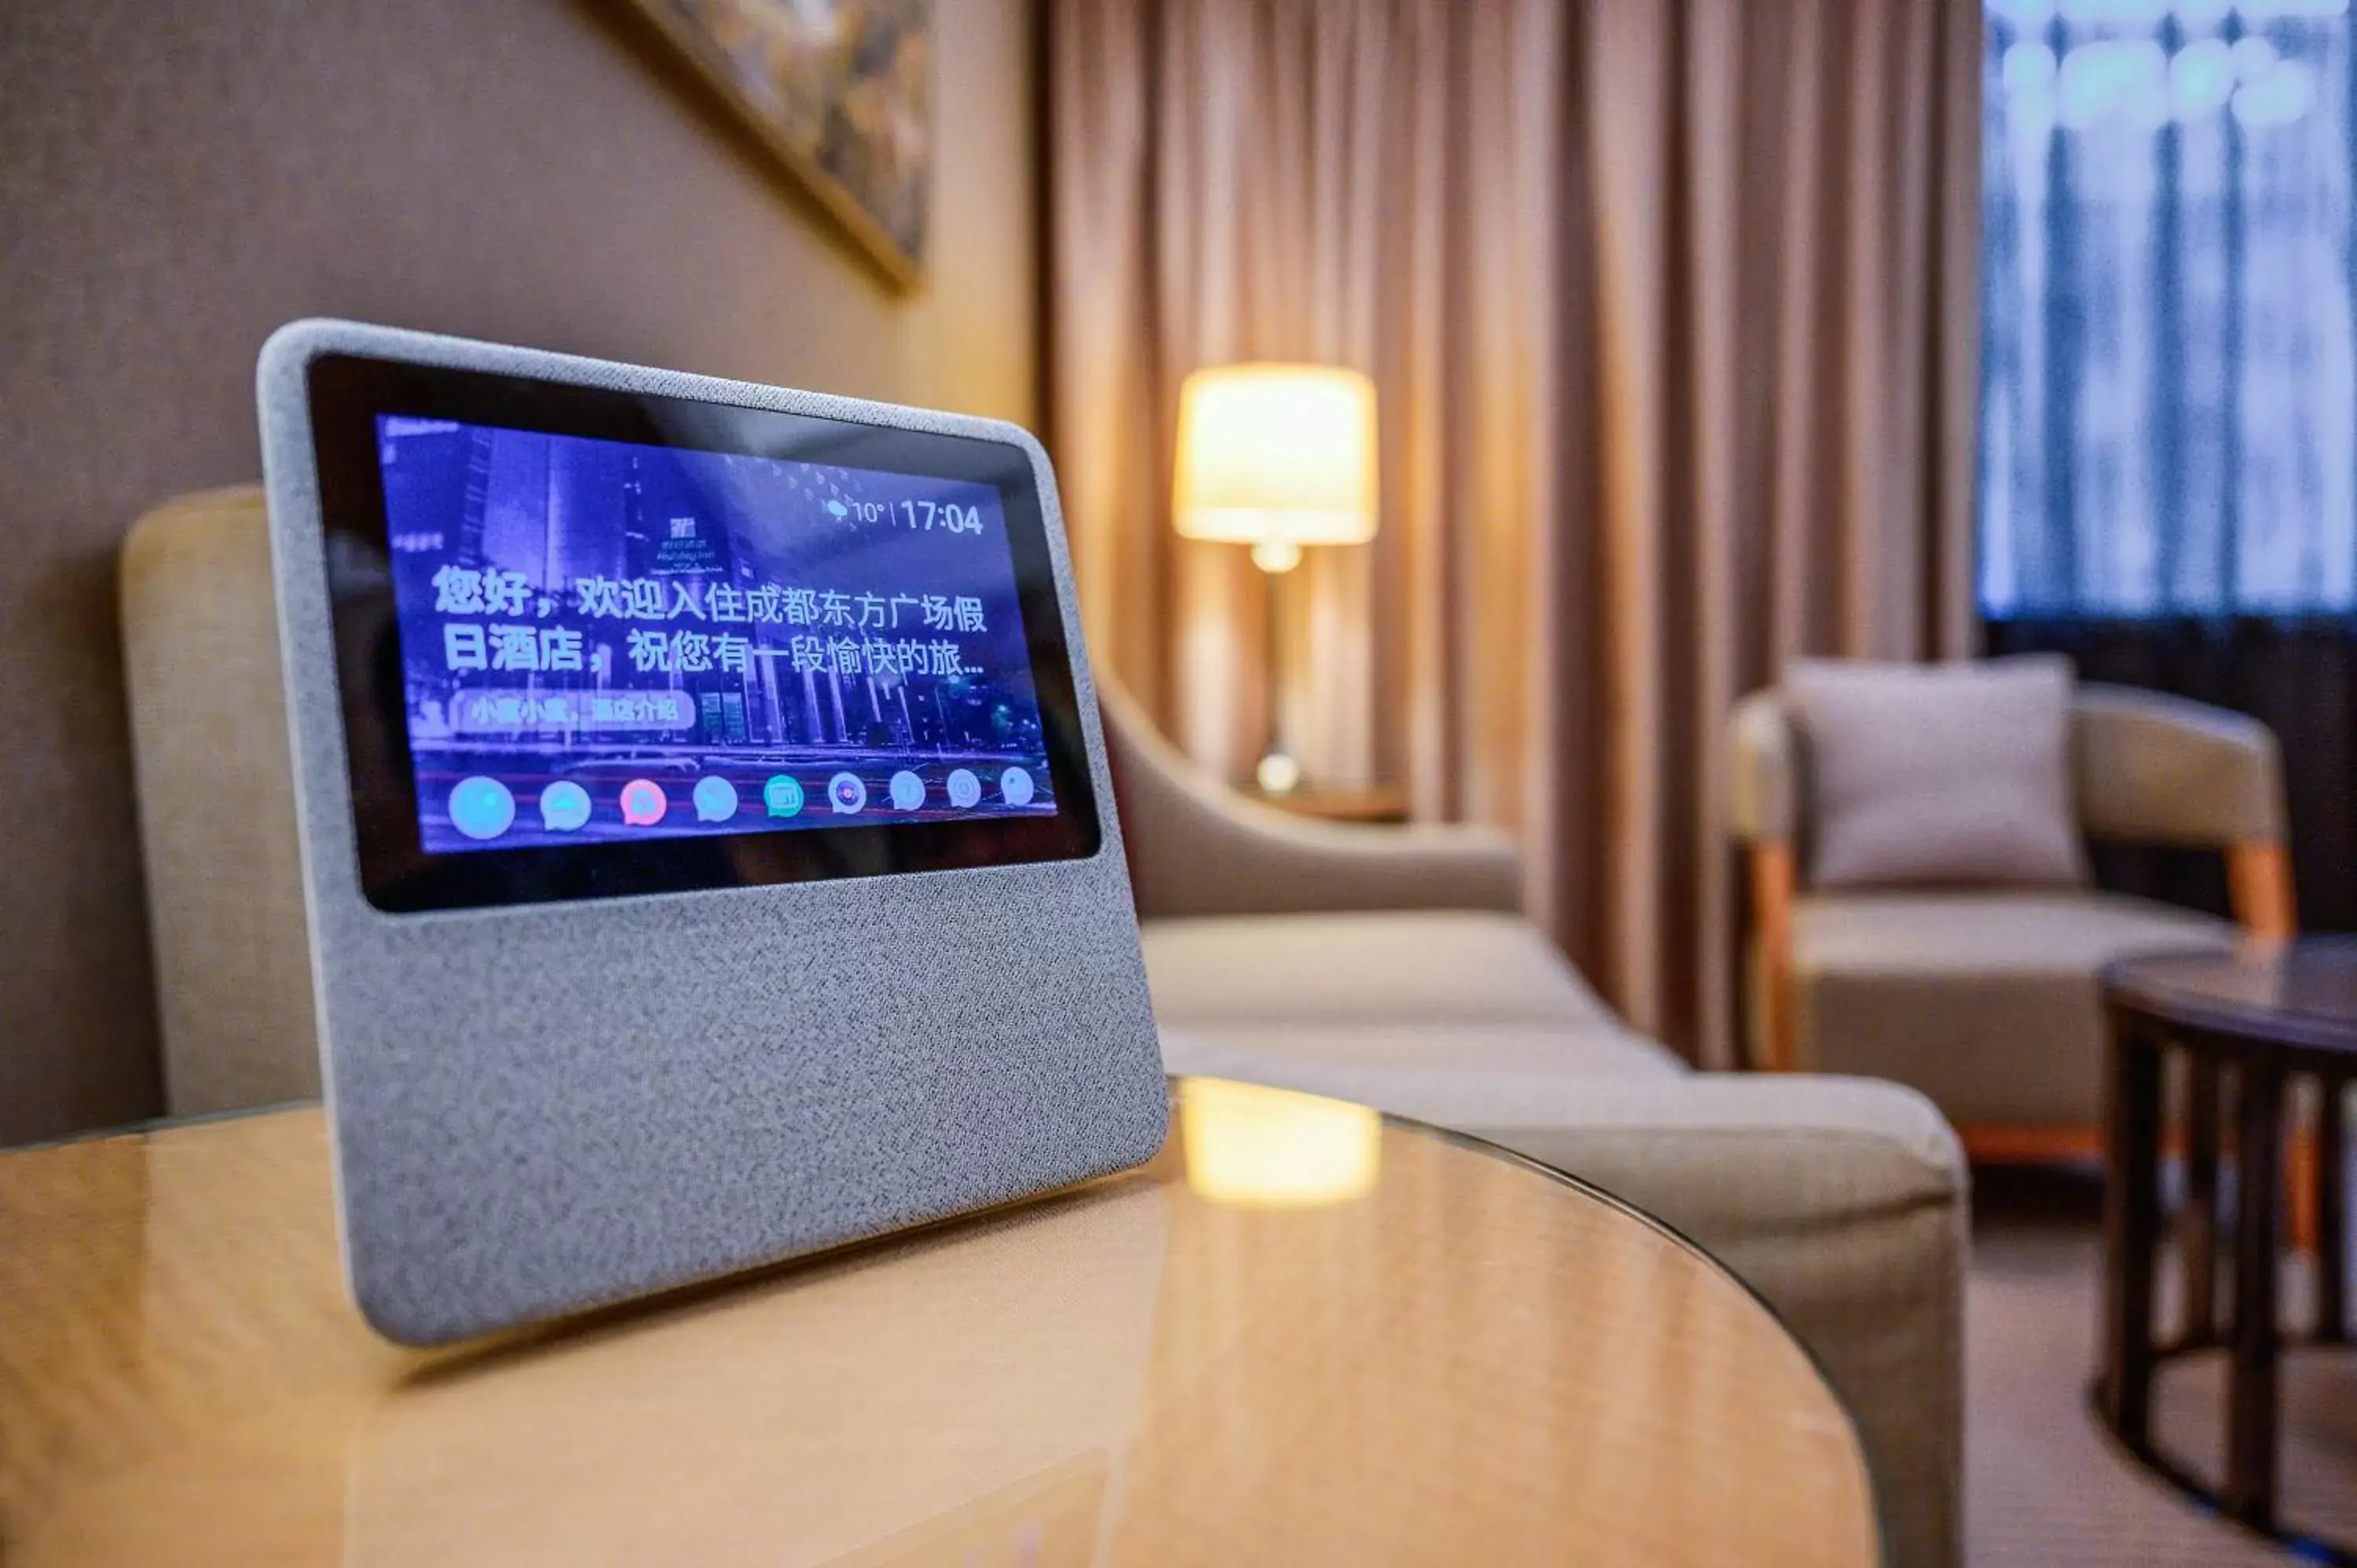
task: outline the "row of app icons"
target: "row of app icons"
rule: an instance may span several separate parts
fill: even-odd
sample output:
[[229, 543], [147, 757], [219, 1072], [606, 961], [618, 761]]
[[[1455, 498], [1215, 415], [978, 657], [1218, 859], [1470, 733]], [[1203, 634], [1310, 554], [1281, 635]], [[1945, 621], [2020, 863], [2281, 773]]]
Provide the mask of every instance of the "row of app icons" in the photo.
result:
[[[460, 781], [449, 793], [450, 822], [463, 835], [481, 842], [498, 838], [512, 827], [518, 811], [514, 794], [499, 779], [476, 775]], [[592, 799], [583, 785], [560, 779], [544, 788], [537, 800], [544, 828], [553, 832], [576, 832], [589, 822]], [[663, 822], [671, 808], [670, 797], [657, 781], [640, 778], [623, 784], [617, 801], [625, 825], [651, 827]], [[737, 817], [743, 804], [737, 786], [725, 778], [708, 775], [695, 784], [689, 797], [698, 823], [723, 822]], [[802, 783], [788, 774], [770, 776], [761, 789], [762, 808], [770, 818], [791, 818], [801, 814], [807, 801]], [[868, 786], [856, 774], [842, 770], [829, 779], [824, 797], [835, 815], [855, 815], [868, 807]], [[906, 769], [892, 774], [888, 785], [890, 805], [900, 811], [915, 811], [925, 804], [927, 788], [919, 774]], [[951, 806], [964, 811], [980, 803], [985, 786], [973, 770], [952, 769], [942, 784]], [[1037, 791], [1028, 770], [1010, 765], [996, 780], [1001, 800], [1011, 808], [1028, 806]]]

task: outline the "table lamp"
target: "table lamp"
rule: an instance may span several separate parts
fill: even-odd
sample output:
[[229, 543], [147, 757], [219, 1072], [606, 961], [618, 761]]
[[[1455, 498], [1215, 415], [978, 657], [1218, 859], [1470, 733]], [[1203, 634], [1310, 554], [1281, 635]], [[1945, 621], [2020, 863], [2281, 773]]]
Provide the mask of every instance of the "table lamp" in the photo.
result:
[[1277, 636], [1282, 576], [1300, 563], [1303, 546], [1363, 543], [1377, 529], [1376, 398], [1368, 377], [1340, 367], [1288, 363], [1244, 363], [1200, 369], [1187, 377], [1180, 392], [1173, 516], [1177, 532], [1185, 538], [1251, 545], [1252, 559], [1267, 575], [1269, 721], [1267, 745], [1255, 771], [1262, 790], [1280, 795], [1297, 786], [1301, 772], [1282, 735], [1282, 664]]

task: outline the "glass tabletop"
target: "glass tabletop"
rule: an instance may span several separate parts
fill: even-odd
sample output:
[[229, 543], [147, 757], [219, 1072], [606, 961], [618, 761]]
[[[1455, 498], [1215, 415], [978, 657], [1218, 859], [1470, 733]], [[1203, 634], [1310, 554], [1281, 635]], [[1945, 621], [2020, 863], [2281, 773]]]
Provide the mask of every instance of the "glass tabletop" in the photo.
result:
[[1035, 1202], [482, 1345], [418, 1353], [372, 1338], [343, 1296], [322, 1117], [312, 1108], [0, 1154], [0, 1530], [11, 1564], [306, 1563], [380, 1565], [608, 1561], [785, 1564], [1567, 1561], [1593, 1563], [1874, 1563], [1879, 1550], [1869, 1477], [1854, 1427], [1805, 1352], [1734, 1276], [1674, 1235], [1599, 1193], [1480, 1144], [1309, 1096], [1199, 1079], [1179, 1083], [1173, 1139], [1148, 1167]]
[[2290, 940], [2249, 939], [2225, 950], [2149, 955], [2119, 960], [2104, 971], [2105, 988], [2115, 1001], [2183, 1025], [2241, 1036], [2254, 1043], [2276, 1044], [2314, 1051], [2357, 1053], [2357, 938], [2319, 937]]

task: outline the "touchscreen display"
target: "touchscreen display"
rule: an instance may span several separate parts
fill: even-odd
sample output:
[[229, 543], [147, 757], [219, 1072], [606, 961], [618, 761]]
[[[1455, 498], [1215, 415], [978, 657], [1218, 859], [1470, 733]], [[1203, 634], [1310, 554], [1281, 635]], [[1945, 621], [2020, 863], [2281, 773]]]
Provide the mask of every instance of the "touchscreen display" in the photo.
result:
[[698, 450], [380, 413], [374, 422], [420, 848], [434, 854], [877, 825], [1056, 816], [1058, 808], [1001, 498], [992, 484], [727, 452]]

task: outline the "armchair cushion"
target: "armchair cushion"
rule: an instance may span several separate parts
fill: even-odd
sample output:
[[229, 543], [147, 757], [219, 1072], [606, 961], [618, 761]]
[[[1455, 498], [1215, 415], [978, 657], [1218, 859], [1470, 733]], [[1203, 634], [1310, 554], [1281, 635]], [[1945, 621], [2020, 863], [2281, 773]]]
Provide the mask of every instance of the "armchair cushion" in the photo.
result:
[[2086, 873], [2072, 811], [2070, 758], [2072, 679], [2068, 663], [2057, 657], [1937, 666], [1798, 660], [1784, 678], [1808, 747], [1813, 789], [1808, 880], [1819, 887], [2001, 884], [2077, 885]]
[[1603, 1004], [1535, 928], [1514, 917], [1481, 911], [1440, 910], [1224, 917], [1147, 920], [1141, 938], [1157, 1017], [1167, 1027], [1248, 1023], [1410, 1024], [1426, 1020], [1574, 1027], [1618, 1026]]
[[2006, 1123], [2088, 1124], [2100, 1119], [2103, 1025], [2097, 973], [2104, 962], [2139, 951], [2218, 949], [2233, 941], [2233, 929], [2212, 917], [2119, 895], [2080, 890], [1814, 894], [1797, 899], [1793, 919], [1792, 980], [1798, 1065], [1813, 1070], [1887, 1077], [1921, 1090], [1959, 1124]]

